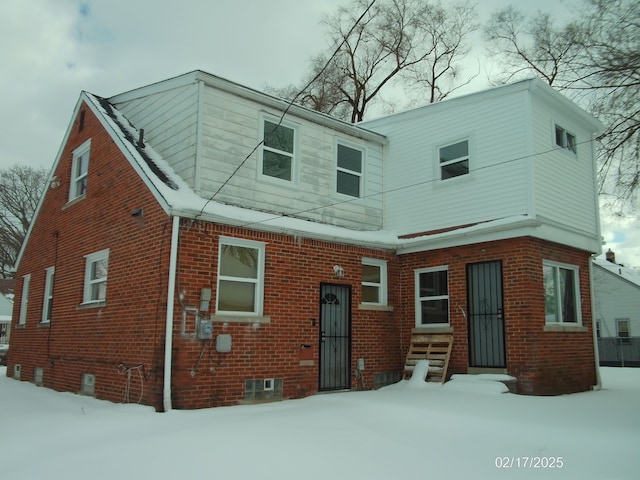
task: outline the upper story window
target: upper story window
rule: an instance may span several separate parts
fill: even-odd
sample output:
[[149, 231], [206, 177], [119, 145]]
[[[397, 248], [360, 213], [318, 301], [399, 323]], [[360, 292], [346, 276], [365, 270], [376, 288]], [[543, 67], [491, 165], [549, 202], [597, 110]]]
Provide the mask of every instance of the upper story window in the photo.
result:
[[449, 324], [449, 306], [448, 283], [448, 268], [445, 266], [432, 268], [421, 269], [415, 270], [415, 306], [416, 326], [440, 326]]
[[576, 145], [576, 138], [574, 134], [570, 133], [560, 126], [555, 124], [555, 144], [559, 147], [564, 148], [576, 154], [577, 150]]
[[245, 314], [262, 315], [263, 304], [265, 243], [226, 237], [220, 237], [218, 274], [217, 297], [217, 313], [226, 314]]
[[75, 149], [73, 153], [71, 177], [69, 199], [70, 201], [86, 194], [88, 169], [89, 163], [90, 150], [91, 140], [88, 140], [79, 147]]
[[546, 323], [560, 323], [581, 324], [581, 317], [578, 267], [576, 266], [547, 261], [543, 261], [545, 312]]
[[94, 303], [106, 301], [106, 296], [108, 268], [109, 248], [86, 256], [84, 288], [83, 303]]
[[28, 275], [23, 276], [23, 281], [21, 299], [19, 319], [18, 325], [25, 325], [26, 323], [27, 311], [28, 305], [29, 291], [31, 275], [27, 274]]
[[387, 262], [383, 260], [367, 258], [362, 258], [362, 303], [376, 305], [387, 305]]
[[45, 284], [43, 304], [42, 315], [42, 323], [49, 323], [51, 320], [51, 315], [53, 299], [53, 291], [54, 279], [55, 267], [48, 267], [45, 272]]
[[469, 174], [469, 141], [467, 140], [462, 141], [439, 148], [439, 165], [442, 180]]
[[617, 336], [620, 340], [620, 343], [629, 344], [630, 340], [629, 319], [627, 318], [616, 318], [616, 324]]
[[337, 192], [355, 197], [360, 197], [362, 188], [363, 158], [363, 154], [362, 150], [352, 148], [338, 143], [337, 148]]
[[260, 171], [262, 175], [286, 181], [292, 181], [294, 174], [295, 142], [295, 129], [278, 123], [267, 120], [263, 120], [263, 143], [261, 153], [261, 160]]

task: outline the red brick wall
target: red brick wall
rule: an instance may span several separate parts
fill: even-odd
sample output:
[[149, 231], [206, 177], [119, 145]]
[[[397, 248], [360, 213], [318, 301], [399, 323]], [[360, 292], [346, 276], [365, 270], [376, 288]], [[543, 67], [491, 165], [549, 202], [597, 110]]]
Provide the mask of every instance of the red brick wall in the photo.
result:
[[[195, 321], [190, 315], [182, 332], [182, 310], [176, 301], [173, 352], [173, 402], [176, 408], [195, 408], [234, 404], [243, 399], [246, 379], [283, 378], [284, 397], [297, 398], [316, 392], [318, 385], [320, 283], [327, 282], [352, 286], [352, 388], [372, 388], [375, 374], [401, 370], [414, 322], [414, 268], [449, 265], [449, 295], [455, 339], [451, 372], [466, 372], [468, 361], [466, 310], [466, 263], [502, 259], [508, 371], [518, 378], [522, 393], [553, 394], [584, 390], [595, 383], [587, 253], [534, 239], [523, 238], [400, 256], [377, 250], [186, 220], [181, 221], [176, 291], [185, 293], [185, 303], [198, 305], [201, 288], [210, 288], [214, 294], [207, 314], [214, 312], [219, 235], [266, 242], [264, 315], [271, 317], [268, 324], [215, 323], [213, 342], [194, 339]], [[44, 368], [44, 385], [58, 390], [79, 391], [83, 372], [96, 375], [96, 397], [121, 402], [129, 391], [129, 399], [162, 408], [165, 321], [171, 221], [87, 107], [82, 131], [75, 122], [55, 173], [63, 184], [48, 190], [18, 269], [14, 318], [19, 318], [23, 274], [32, 274], [26, 326], [13, 325], [8, 376], [17, 362], [22, 366], [22, 380], [33, 380], [34, 367]], [[542, 289], [542, 258], [580, 266], [583, 325], [587, 332], [544, 332], [544, 301]], [[388, 259], [389, 303], [394, 311], [361, 310], [361, 257]], [[84, 256], [109, 247], [107, 304], [89, 308], [81, 306], [85, 263]], [[87, 197], [67, 204], [73, 150], [92, 138]], [[45, 268], [56, 267], [51, 324], [41, 324]], [[231, 333], [234, 345], [228, 354], [215, 351], [215, 335]], [[300, 345], [311, 345], [313, 365], [300, 363]], [[364, 377], [356, 378], [354, 372], [359, 357], [365, 360]], [[342, 278], [333, 277], [333, 265], [341, 265], [346, 273]], [[132, 217], [132, 211], [143, 208], [142, 217]]]
[[[129, 382], [131, 399], [137, 401], [141, 394], [143, 403], [160, 405], [162, 389], [163, 346], [171, 223], [169, 219], [89, 109], [84, 106], [85, 114], [84, 128], [80, 132], [76, 118], [54, 174], [63, 182], [58, 188], [47, 189], [43, 205], [35, 222], [17, 273], [16, 297], [13, 318], [19, 318], [23, 274], [31, 274], [27, 320], [24, 328], [13, 323], [8, 375], [12, 375], [14, 363], [21, 363], [23, 380], [32, 380], [34, 367], [44, 368], [44, 385], [53, 389], [76, 392], [80, 390], [82, 372], [96, 375], [96, 397], [119, 401], [123, 401], [128, 375], [118, 374], [119, 369], [140, 366], [140, 370], [134, 370]], [[98, 308], [82, 307], [85, 264], [84, 256], [106, 248], [110, 248], [106, 305]], [[91, 145], [87, 193], [85, 198], [68, 203], [72, 151], [90, 137]], [[54, 294], [51, 324], [41, 324], [46, 267], [55, 266]], [[143, 217], [133, 218], [131, 212], [142, 207]], [[137, 372], [143, 372], [142, 383]]]
[[[450, 373], [466, 373], [469, 363], [467, 336], [468, 324], [465, 315], [467, 304], [466, 264], [502, 259], [507, 371], [518, 379], [519, 392], [527, 394], [560, 394], [586, 390], [596, 382], [589, 281], [589, 253], [568, 247], [536, 239], [526, 237], [404, 255], [400, 257], [401, 270], [400, 295], [405, 300], [403, 312], [403, 353], [407, 350], [411, 328], [415, 327], [414, 286], [414, 269], [447, 265], [449, 277], [450, 322], [454, 332], [454, 343], [450, 366]], [[580, 268], [580, 284], [582, 323], [586, 331], [576, 332], [556, 332], [544, 331], [545, 319], [542, 266], [543, 259], [575, 265]]]
[[[318, 386], [318, 370], [320, 283], [352, 285], [352, 374], [360, 357], [365, 361], [364, 384], [352, 375], [352, 387], [357, 388], [372, 388], [374, 373], [399, 370], [403, 360], [398, 343], [400, 333], [393, 312], [362, 310], [357, 307], [361, 301], [361, 257], [389, 259], [389, 275], [397, 275], [395, 255], [359, 247], [316, 241], [211, 224], [182, 221], [177, 287], [185, 293], [185, 303], [198, 305], [201, 288], [210, 288], [214, 291], [209, 313], [215, 312], [215, 296], [219, 235], [266, 242], [264, 305], [264, 315], [270, 317], [269, 324], [214, 323], [214, 339], [210, 342], [188, 338], [175, 328], [173, 382], [175, 408], [194, 408], [234, 404], [244, 399], [245, 381], [249, 379], [283, 378], [284, 397], [295, 398], [317, 392]], [[215, 347], [215, 336], [221, 333], [232, 334], [232, 352], [218, 353]], [[300, 365], [300, 348], [302, 344], [311, 345], [314, 363], [310, 365]], [[344, 277], [334, 278], [332, 267], [337, 264], [345, 269]], [[194, 335], [195, 323], [192, 316], [187, 322], [187, 335]], [[390, 289], [389, 304], [397, 305], [394, 289]]]

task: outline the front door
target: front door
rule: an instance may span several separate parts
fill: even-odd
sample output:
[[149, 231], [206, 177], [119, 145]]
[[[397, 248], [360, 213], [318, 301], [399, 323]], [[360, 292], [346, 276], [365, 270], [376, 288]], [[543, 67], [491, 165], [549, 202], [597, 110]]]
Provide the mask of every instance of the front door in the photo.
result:
[[350, 363], [351, 339], [350, 317], [351, 307], [351, 286], [328, 284], [322, 284], [320, 294], [320, 335], [319, 358], [319, 390], [323, 391], [347, 389], [351, 388]]
[[501, 368], [505, 367], [505, 349], [502, 278], [502, 268], [501, 261], [493, 261], [467, 265], [467, 275], [469, 326], [469, 367]]

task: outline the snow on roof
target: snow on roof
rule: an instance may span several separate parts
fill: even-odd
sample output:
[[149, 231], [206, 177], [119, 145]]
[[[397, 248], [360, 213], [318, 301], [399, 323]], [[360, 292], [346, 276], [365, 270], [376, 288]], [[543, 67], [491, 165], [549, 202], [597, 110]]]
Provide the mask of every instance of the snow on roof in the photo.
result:
[[442, 233], [424, 235], [407, 239], [399, 239], [397, 233], [388, 230], [366, 231], [356, 230], [312, 221], [299, 218], [250, 209], [221, 203], [200, 197], [188, 185], [173, 169], [168, 162], [145, 141], [140, 142], [140, 133], [119, 110], [107, 100], [84, 91], [84, 98], [109, 129], [137, 171], [168, 214], [237, 226], [291, 235], [308, 236], [317, 239], [384, 249], [406, 248], [429, 241], [438, 241], [444, 238], [495, 230], [503, 230], [531, 223], [533, 220], [525, 215], [497, 219], [479, 224]]
[[595, 258], [593, 261], [595, 265], [596, 265], [606, 270], [612, 274], [621, 278], [640, 287], [640, 272], [631, 268], [626, 267], [622, 265], [614, 263], [602, 258]]

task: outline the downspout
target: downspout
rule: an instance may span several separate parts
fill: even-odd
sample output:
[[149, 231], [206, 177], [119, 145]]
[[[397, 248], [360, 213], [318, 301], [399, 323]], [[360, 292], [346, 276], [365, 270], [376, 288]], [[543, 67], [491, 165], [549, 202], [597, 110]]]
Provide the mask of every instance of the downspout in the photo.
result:
[[599, 358], [599, 354], [597, 340], [597, 331], [596, 324], [597, 322], [595, 312], [596, 312], [595, 303], [595, 292], [593, 278], [593, 258], [589, 258], [589, 276], [590, 286], [591, 306], [592, 328], [592, 333], [594, 345], [595, 368], [596, 376], [596, 384], [591, 387], [591, 389], [597, 391], [601, 389], [602, 387], [600, 372]]
[[168, 282], [165, 345], [164, 374], [163, 401], [163, 411], [168, 412], [172, 410], [171, 393], [172, 361], [172, 338], [174, 314], [175, 285], [179, 230], [179, 216], [173, 216], [170, 253], [169, 274]]

